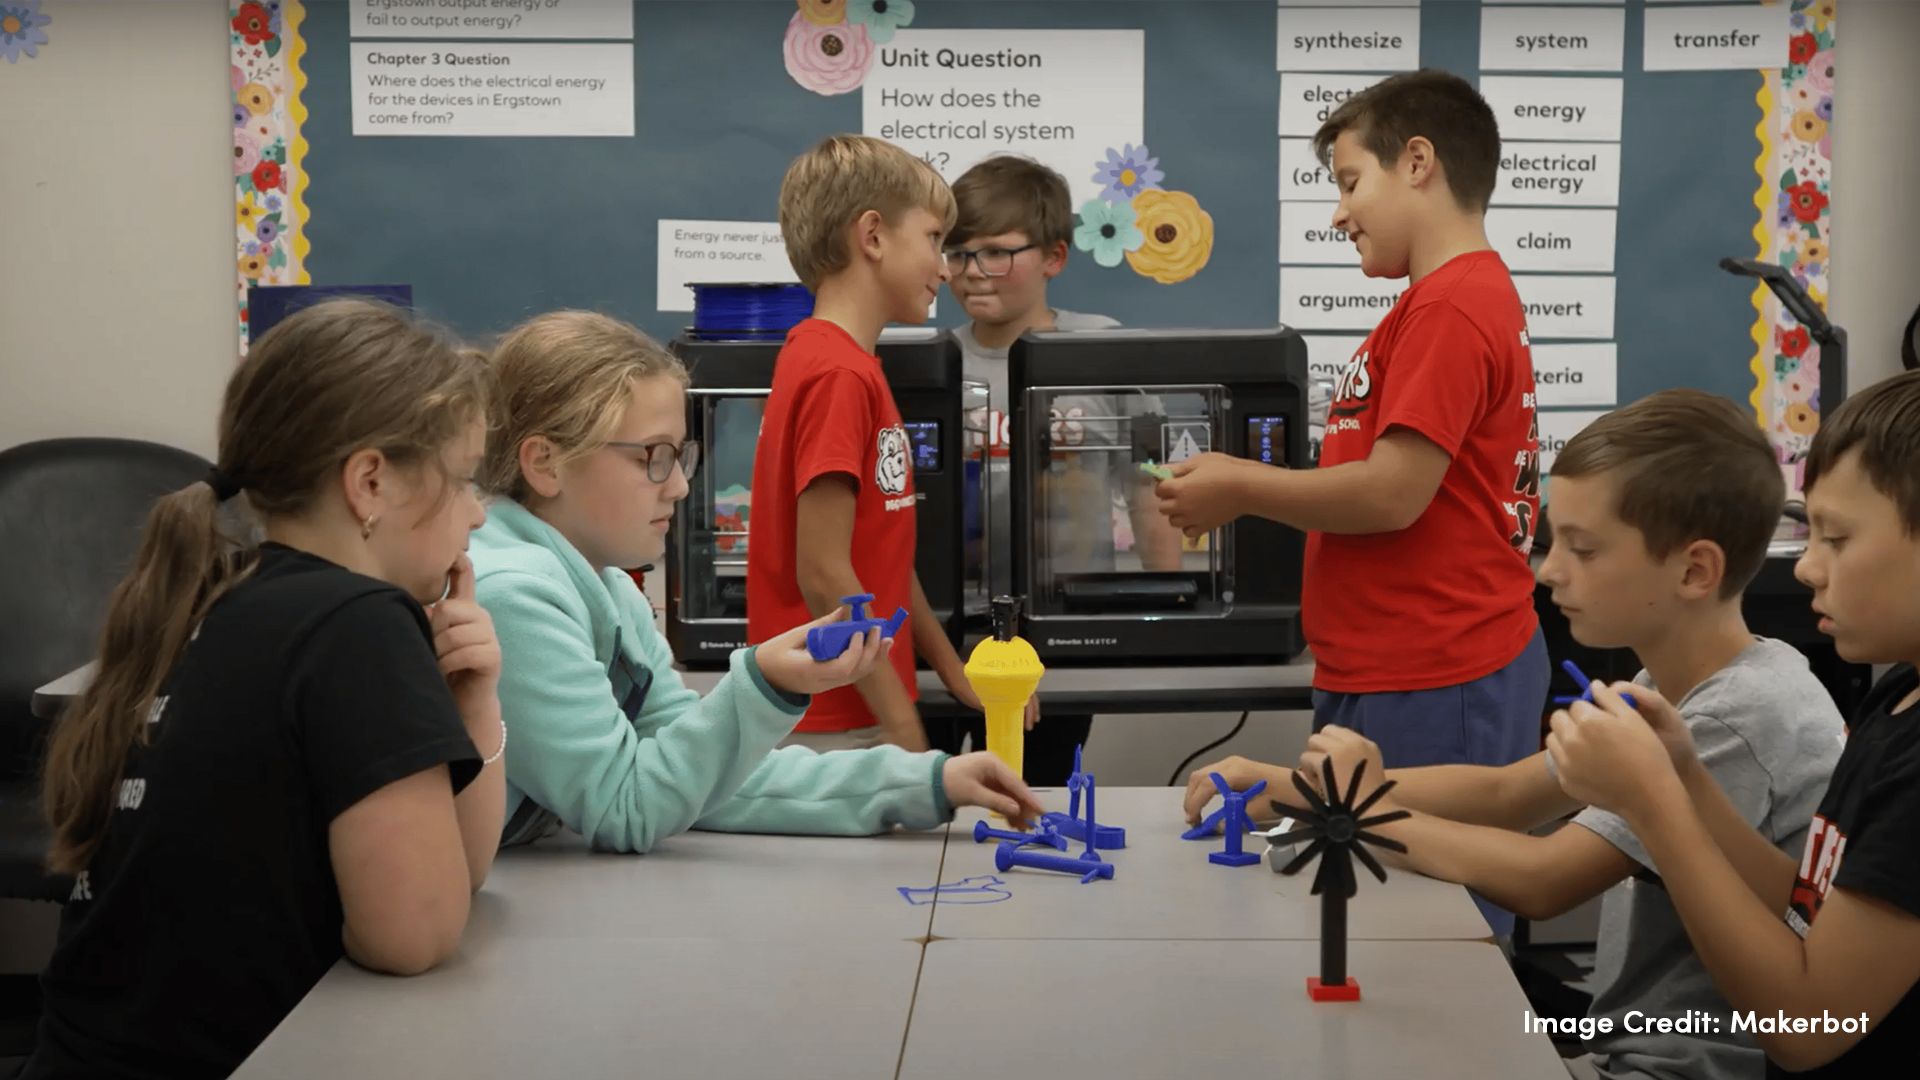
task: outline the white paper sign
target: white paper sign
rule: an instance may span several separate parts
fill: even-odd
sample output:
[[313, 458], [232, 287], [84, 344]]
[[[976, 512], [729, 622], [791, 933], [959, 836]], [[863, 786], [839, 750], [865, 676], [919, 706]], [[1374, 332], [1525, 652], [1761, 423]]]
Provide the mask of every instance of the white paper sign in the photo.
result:
[[1597, 143], [1540, 143], [1504, 143], [1493, 205], [1618, 206], [1621, 152], [1619, 144]]
[[593, 39], [600, 38], [633, 39], [633, 4], [606, 0], [349, 0], [349, 32], [352, 37], [471, 38], [523, 39], [538, 38]]
[[1610, 339], [1614, 337], [1616, 279], [1609, 276], [1515, 274], [1514, 282], [1522, 303], [1530, 337], [1536, 341], [1554, 339]]
[[1284, 264], [1360, 265], [1359, 253], [1345, 232], [1334, 228], [1331, 221], [1337, 203], [1290, 201], [1280, 203], [1279, 261]]
[[1284, 138], [1279, 140], [1279, 199], [1337, 200], [1338, 193], [1329, 167], [1322, 165], [1314, 153], [1310, 138]]
[[1556, 344], [1535, 345], [1531, 348], [1538, 404], [1543, 407], [1594, 405], [1613, 406], [1617, 398], [1617, 344], [1613, 342], [1598, 343]]
[[1025, 154], [1065, 176], [1076, 205], [1098, 196], [1104, 185], [1093, 176], [1108, 151], [1144, 141], [1144, 32], [1139, 30], [1019, 30], [901, 30], [888, 43], [877, 47], [874, 64], [862, 87], [862, 130], [922, 156], [951, 182], [981, 159], [1003, 153]]
[[1369, 278], [1358, 268], [1289, 267], [1281, 267], [1279, 276], [1280, 322], [1299, 330], [1351, 330], [1369, 331], [1390, 311], [1396, 299], [1408, 287], [1405, 279]]
[[1593, 411], [1557, 412], [1542, 411], [1537, 414], [1539, 425], [1539, 465], [1543, 475], [1549, 473], [1558, 454], [1570, 439], [1587, 426], [1605, 414], [1606, 410]]
[[1495, 8], [1481, 11], [1480, 66], [1485, 71], [1512, 70], [1622, 71], [1625, 34], [1625, 9], [1584, 8]]
[[1360, 334], [1323, 334], [1312, 333], [1301, 335], [1308, 349], [1309, 381], [1334, 381], [1364, 342], [1367, 336]]
[[462, 44], [408, 42], [352, 45], [353, 133], [360, 136], [632, 136], [634, 132], [634, 53], [632, 44], [570, 44], [538, 43]]
[[1482, 76], [1478, 89], [1496, 115], [1502, 140], [1582, 140], [1619, 141], [1621, 137], [1623, 104], [1623, 80], [1616, 78]]
[[1768, 6], [1747, 5], [1650, 9], [1645, 14], [1643, 69], [1650, 71], [1780, 68], [1788, 52], [1790, 9], [1784, 4]]
[[1344, 7], [1281, 8], [1278, 13], [1277, 69], [1284, 71], [1403, 71], [1419, 68], [1420, 10], [1411, 6], [1377, 11]]
[[1283, 136], [1312, 136], [1338, 106], [1353, 94], [1380, 81], [1385, 76], [1303, 72], [1283, 72], [1280, 77], [1281, 83], [1279, 121], [1279, 134]]
[[658, 220], [656, 309], [660, 311], [693, 311], [694, 297], [690, 283], [760, 283], [799, 282], [784, 248], [778, 222], [662, 219]]
[[1611, 273], [1615, 270], [1617, 211], [1610, 209], [1543, 209], [1495, 207], [1486, 216], [1487, 237], [1512, 271], [1588, 272]]

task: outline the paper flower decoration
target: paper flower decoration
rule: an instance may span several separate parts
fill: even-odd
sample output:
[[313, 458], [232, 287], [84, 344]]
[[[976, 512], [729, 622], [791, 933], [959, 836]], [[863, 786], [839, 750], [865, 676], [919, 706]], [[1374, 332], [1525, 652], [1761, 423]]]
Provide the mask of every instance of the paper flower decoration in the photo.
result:
[[1093, 199], [1082, 205], [1079, 211], [1080, 223], [1074, 231], [1075, 246], [1080, 250], [1092, 253], [1095, 262], [1104, 267], [1118, 266], [1127, 253], [1140, 247], [1145, 239], [1135, 222], [1135, 209], [1128, 203], [1109, 203], [1101, 199]]
[[1828, 206], [1828, 196], [1814, 182], [1804, 182], [1787, 187], [1785, 191], [1793, 217], [1802, 222], [1810, 223], [1817, 222], [1821, 214]]
[[790, 76], [804, 88], [823, 95], [843, 94], [859, 87], [869, 72], [874, 60], [874, 48], [865, 26], [854, 24], [824, 26], [811, 22], [803, 12], [797, 12], [790, 21], [784, 43], [785, 64]]
[[1145, 190], [1158, 188], [1166, 176], [1158, 167], [1158, 158], [1150, 157], [1147, 147], [1127, 144], [1119, 151], [1109, 148], [1106, 152], [1106, 160], [1099, 165], [1093, 177], [1094, 181], [1103, 184], [1102, 198], [1111, 203], [1128, 202]]
[[253, 235], [259, 221], [264, 215], [253, 194], [249, 191], [236, 202], [236, 220], [239, 231]]
[[264, 115], [272, 110], [275, 100], [271, 90], [257, 83], [249, 83], [236, 94], [236, 101], [254, 115]]
[[17, 63], [22, 53], [29, 58], [36, 58], [38, 47], [48, 43], [49, 38], [42, 28], [50, 24], [52, 18], [40, 11], [41, 0], [14, 0], [0, 4], [0, 55], [10, 63]]
[[847, 0], [845, 12], [847, 23], [865, 26], [871, 40], [878, 44], [890, 43], [896, 30], [911, 24], [915, 11], [913, 0]]
[[280, 164], [271, 160], [263, 160], [256, 165], [251, 174], [252, 181], [256, 190], [262, 193], [283, 187], [284, 177]]
[[247, 130], [236, 130], [234, 134], [234, 172], [236, 176], [250, 175], [261, 160], [261, 149], [258, 142]]
[[257, 3], [248, 2], [240, 5], [231, 21], [232, 32], [244, 40], [247, 45], [262, 46], [274, 41], [276, 36], [271, 24], [271, 17], [266, 8]]
[[799, 12], [811, 23], [823, 26], [837, 25], [846, 21], [846, 5], [844, 0], [797, 0]]
[[1806, 66], [1805, 80], [1808, 85], [1818, 95], [1829, 95], [1833, 92], [1834, 72], [1834, 62], [1831, 50], [1823, 50], [1814, 56]]
[[1127, 251], [1125, 258], [1135, 271], [1162, 284], [1173, 284], [1189, 279], [1200, 271], [1209, 261], [1213, 238], [1213, 219], [1190, 194], [1177, 191], [1147, 190], [1140, 193], [1132, 204], [1144, 242]]

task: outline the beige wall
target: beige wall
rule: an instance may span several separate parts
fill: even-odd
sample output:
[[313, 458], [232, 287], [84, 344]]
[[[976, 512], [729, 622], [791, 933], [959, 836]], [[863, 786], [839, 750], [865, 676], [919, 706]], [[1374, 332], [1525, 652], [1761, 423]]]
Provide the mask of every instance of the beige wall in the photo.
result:
[[1913, 58], [1920, 45], [1920, 3], [1913, 0], [1839, 0], [1834, 124], [1833, 235], [1830, 317], [1849, 332], [1849, 387], [1855, 390], [1899, 370], [1898, 339], [1920, 300], [1920, 139], [1920, 83], [1916, 82]]
[[35, 59], [0, 65], [0, 104], [7, 117], [0, 138], [0, 360], [0, 447], [52, 436], [109, 434], [147, 438], [211, 455], [219, 394], [235, 357], [234, 307], [235, 245], [230, 170], [226, 0], [47, 0], [49, 42]]

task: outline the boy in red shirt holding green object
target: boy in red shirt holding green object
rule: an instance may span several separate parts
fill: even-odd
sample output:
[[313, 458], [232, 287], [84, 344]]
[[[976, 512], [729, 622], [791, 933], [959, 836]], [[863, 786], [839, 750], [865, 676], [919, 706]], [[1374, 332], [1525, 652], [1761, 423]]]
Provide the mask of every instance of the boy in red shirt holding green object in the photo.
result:
[[1387, 768], [1443, 764], [1504, 765], [1537, 752], [1549, 680], [1548, 660], [1532, 600], [1534, 580], [1528, 561], [1538, 514], [1539, 466], [1534, 380], [1524, 312], [1508, 270], [1485, 238], [1484, 211], [1495, 187], [1500, 151], [1495, 116], [1469, 83], [1451, 74], [1428, 70], [1394, 76], [1350, 98], [1330, 116], [1313, 140], [1341, 191], [1333, 225], [1353, 238], [1368, 277], [1409, 278], [1409, 287], [1353, 356], [1336, 383], [1318, 470], [1286, 470], [1214, 453], [1181, 462], [1157, 488], [1164, 512], [1190, 535], [1199, 535], [1248, 512], [1308, 531], [1302, 605], [1306, 636], [1315, 658], [1315, 728], [1337, 723], [1378, 743]]

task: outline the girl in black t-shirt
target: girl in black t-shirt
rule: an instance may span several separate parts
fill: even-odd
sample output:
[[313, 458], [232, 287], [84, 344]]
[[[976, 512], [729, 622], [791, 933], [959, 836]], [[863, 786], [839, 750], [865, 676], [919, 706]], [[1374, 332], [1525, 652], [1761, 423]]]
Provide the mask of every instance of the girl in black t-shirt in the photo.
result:
[[[500, 655], [489, 618], [475, 602], [466, 538], [485, 518], [471, 479], [483, 456], [484, 368], [475, 358], [398, 310], [363, 301], [335, 301], [303, 309], [262, 337], [229, 381], [220, 418], [218, 463], [204, 481], [161, 498], [151, 510], [133, 567], [110, 599], [94, 682], [53, 729], [46, 768], [45, 805], [54, 833], [49, 866], [75, 880], [44, 982], [46, 1009], [26, 1077], [224, 1076], [234, 1070], [342, 954], [377, 971], [420, 973], [451, 955], [467, 920], [470, 896], [487, 874], [502, 823], [505, 730], [496, 697]], [[231, 540], [228, 526], [265, 536], [258, 545]]]
[[1769, 1058], [1769, 1076], [1872, 1077], [1911, 1076], [1920, 1053], [1920, 678], [1914, 667], [1920, 656], [1920, 372], [1907, 372], [1862, 391], [1822, 421], [1806, 463], [1805, 483], [1812, 536], [1796, 573], [1814, 592], [1813, 606], [1841, 656], [1852, 662], [1896, 665], [1872, 691], [1844, 735], [1844, 747], [1797, 864], [1745, 825], [1698, 761], [1678, 715], [1655, 694], [1633, 686], [1638, 714], [1612, 691], [1596, 687], [1597, 707], [1580, 704], [1555, 716], [1549, 744], [1568, 794], [1622, 814], [1646, 846], [1699, 954], [1735, 1012], [1714, 1019], [1724, 1031], [1752, 1033]]

